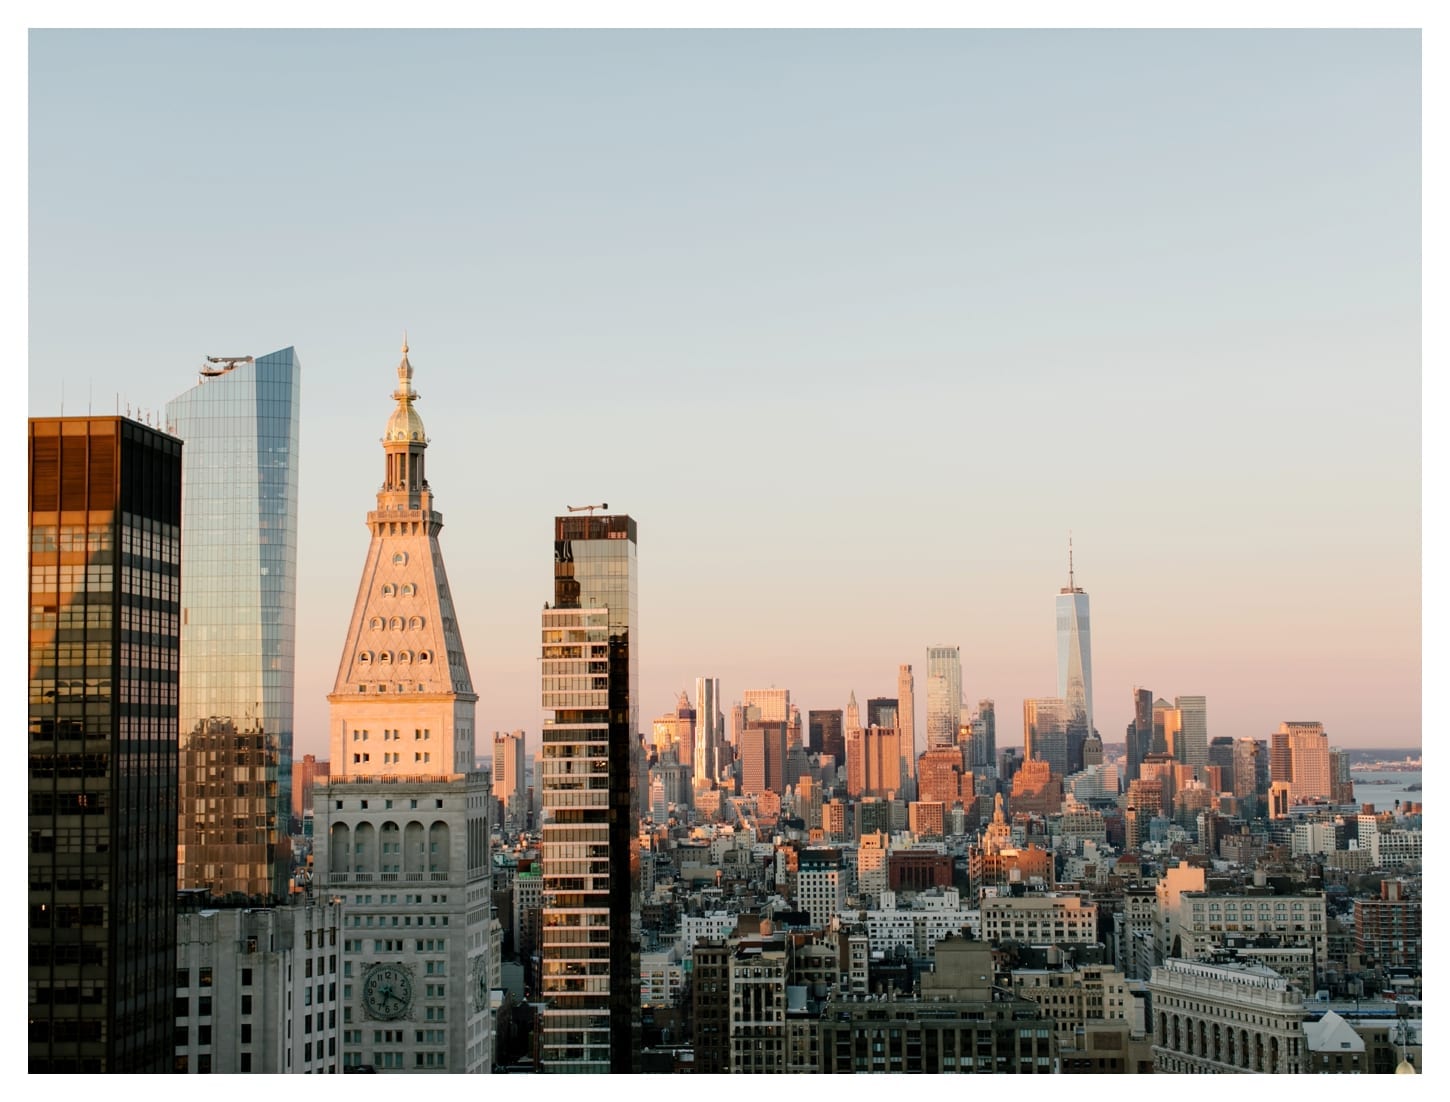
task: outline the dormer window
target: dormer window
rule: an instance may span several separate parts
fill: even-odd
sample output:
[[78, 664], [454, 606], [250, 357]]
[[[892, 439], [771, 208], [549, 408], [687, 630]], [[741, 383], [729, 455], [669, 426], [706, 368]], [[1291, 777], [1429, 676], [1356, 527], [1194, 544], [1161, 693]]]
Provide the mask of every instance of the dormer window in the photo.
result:
[[406, 564], [408, 560], [408, 556], [406, 552], [400, 551], [394, 554], [392, 559], [393, 565], [401, 566]]
[[414, 616], [409, 619], [408, 626], [410, 630], [421, 630], [424, 625], [424, 621], [422, 617]]
[[371, 652], [363, 651], [358, 654], [357, 658], [358, 664], [365, 665], [371, 663], [372, 659]]
[[394, 616], [389, 620], [389, 628], [392, 630], [402, 630], [404, 621], [401, 617]]
[[404, 583], [400, 588], [400, 595], [405, 597], [414, 595], [415, 591], [415, 586], [411, 583]]
[[390, 597], [394, 595], [396, 591], [396, 587], [391, 583], [385, 583], [381, 588], [381, 595], [385, 597]]
[[369, 622], [369, 628], [372, 630], [380, 630], [383, 626], [383, 621], [381, 617], [372, 617]]

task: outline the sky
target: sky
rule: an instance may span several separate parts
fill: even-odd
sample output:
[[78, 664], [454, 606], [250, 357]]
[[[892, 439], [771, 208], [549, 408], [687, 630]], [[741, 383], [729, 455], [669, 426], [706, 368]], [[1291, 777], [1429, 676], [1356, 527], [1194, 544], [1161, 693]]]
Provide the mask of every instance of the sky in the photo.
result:
[[295, 753], [327, 754], [327, 706], [363, 563], [402, 335], [407, 331], [451, 586], [477, 692], [477, 730], [539, 729], [539, 610], [552, 596], [552, 518], [570, 506], [604, 502], [639, 521], [641, 718], [645, 727], [701, 675], [719, 676], [726, 708], [749, 688], [788, 687], [802, 711], [895, 694], [897, 665], [914, 665], [922, 730], [928, 645], [961, 645], [965, 697], [996, 700], [999, 745], [1021, 744], [1021, 700], [1056, 694], [1054, 604], [1073, 541], [1077, 583], [1091, 595], [1095, 718], [1106, 741], [1121, 741], [1135, 685], [1163, 696], [1206, 694], [1210, 736], [1264, 737], [1284, 719], [1320, 719], [1336, 745], [1403, 747], [1421, 742], [1421, 60], [1417, 31], [129, 31], [32, 31], [29, 37], [29, 415], [154, 410], [194, 384], [203, 358], [295, 348], [303, 368]]

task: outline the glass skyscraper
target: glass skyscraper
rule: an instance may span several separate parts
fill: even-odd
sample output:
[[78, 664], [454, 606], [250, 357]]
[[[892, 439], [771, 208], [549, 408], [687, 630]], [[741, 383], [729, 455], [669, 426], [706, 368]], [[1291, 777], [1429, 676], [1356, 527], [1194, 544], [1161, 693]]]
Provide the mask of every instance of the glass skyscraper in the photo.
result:
[[208, 360], [197, 385], [168, 403], [165, 416], [171, 431], [184, 440], [182, 509], [187, 569], [182, 580], [180, 713], [181, 795], [177, 860], [179, 887], [264, 897], [286, 895], [289, 871], [295, 636], [300, 365], [291, 347], [264, 356]]
[[960, 648], [955, 646], [934, 646], [927, 649], [928, 664], [926, 730], [926, 749], [955, 746], [958, 740], [961, 710], [961, 671]]
[[1069, 723], [1079, 730], [1082, 739], [1094, 730], [1093, 723], [1089, 599], [1084, 590], [1074, 585], [1071, 546], [1069, 552], [1069, 585], [1060, 589], [1056, 601], [1057, 659], [1057, 696], [1066, 702], [1069, 710]]
[[[542, 613], [542, 704], [549, 713], [542, 732], [542, 789], [545, 820], [541, 834], [543, 893], [541, 1064], [549, 1072], [627, 1072], [635, 1070], [639, 1039], [639, 908], [630, 861], [640, 809], [631, 806], [631, 761], [638, 733], [637, 527], [628, 515], [569, 515], [554, 519], [554, 601]], [[697, 701], [697, 713], [710, 704]]]
[[125, 418], [32, 419], [29, 437], [30, 510], [28, 862], [28, 1071], [33, 1072], [168, 1072], [172, 1070], [176, 955], [177, 692], [182, 450], [180, 441]]

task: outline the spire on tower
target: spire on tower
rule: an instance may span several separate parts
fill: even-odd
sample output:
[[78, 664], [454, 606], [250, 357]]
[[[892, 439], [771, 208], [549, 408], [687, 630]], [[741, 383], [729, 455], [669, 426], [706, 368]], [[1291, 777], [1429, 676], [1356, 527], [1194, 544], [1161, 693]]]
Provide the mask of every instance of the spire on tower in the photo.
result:
[[1073, 560], [1072, 537], [1071, 532], [1069, 534], [1069, 589], [1075, 588], [1074, 581]]

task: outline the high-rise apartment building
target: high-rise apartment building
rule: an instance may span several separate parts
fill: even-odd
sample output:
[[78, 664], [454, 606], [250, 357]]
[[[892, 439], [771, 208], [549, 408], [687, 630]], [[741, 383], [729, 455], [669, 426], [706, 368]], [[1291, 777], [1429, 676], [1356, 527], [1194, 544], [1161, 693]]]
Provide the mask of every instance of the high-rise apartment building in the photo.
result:
[[1160, 697], [1153, 703], [1153, 754], [1165, 754], [1179, 761], [1183, 760], [1181, 753], [1183, 746], [1181, 733], [1182, 729], [1182, 712]]
[[960, 646], [934, 646], [928, 648], [927, 659], [928, 673], [926, 727], [926, 749], [955, 745], [958, 737], [962, 696]]
[[258, 357], [209, 358], [196, 385], [167, 404], [165, 417], [171, 430], [184, 441], [182, 495], [186, 569], [182, 577], [178, 886], [184, 889], [206, 889], [215, 895], [286, 896], [291, 868], [290, 842], [298, 511], [300, 364], [291, 347]]
[[182, 443], [172, 437], [121, 417], [33, 418], [28, 435], [29, 588], [28, 819], [28, 1071], [33, 1072], [170, 1072], [173, 1064], [173, 1007], [176, 952], [175, 884], [178, 670], [180, 612]]
[[695, 783], [718, 780], [718, 746], [723, 734], [719, 703], [719, 678], [699, 677], [696, 683], [695, 727], [693, 744], [694, 756], [693, 761]]
[[345, 900], [351, 923], [342, 945], [342, 1067], [443, 1073], [488, 1072], [492, 1065], [490, 918], [489, 774], [475, 768], [475, 694], [438, 537], [443, 524], [424, 468], [428, 437], [414, 404], [413, 370], [405, 343], [383, 441], [385, 478], [366, 520], [370, 539], [332, 693], [328, 694], [331, 747], [329, 782], [318, 787], [314, 805], [314, 875], [323, 893]]
[[[554, 518], [554, 602], [543, 611], [543, 705], [547, 713], [543, 733], [544, 824], [542, 831], [543, 903], [541, 1063], [550, 1072], [626, 1072], [634, 1070], [639, 1036], [639, 907], [631, 881], [631, 851], [639, 810], [630, 806], [630, 766], [638, 725], [638, 663], [637, 526], [631, 516], [576, 514]], [[714, 715], [713, 699], [703, 691], [697, 699], [697, 715]]]
[[1240, 738], [1235, 740], [1232, 779], [1233, 793], [1240, 798], [1262, 795], [1267, 792], [1269, 781], [1268, 749], [1265, 740]]
[[904, 789], [910, 798], [916, 798], [916, 764], [917, 752], [915, 732], [914, 677], [911, 664], [901, 664], [898, 671], [898, 707], [895, 725], [900, 733], [903, 759], [902, 770]]
[[1075, 585], [1070, 541], [1069, 546], [1069, 583], [1059, 591], [1056, 601], [1057, 661], [1057, 696], [1067, 702], [1069, 722], [1083, 729], [1084, 736], [1093, 730], [1092, 679], [1090, 633], [1089, 598], [1083, 589]]

